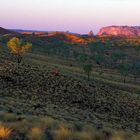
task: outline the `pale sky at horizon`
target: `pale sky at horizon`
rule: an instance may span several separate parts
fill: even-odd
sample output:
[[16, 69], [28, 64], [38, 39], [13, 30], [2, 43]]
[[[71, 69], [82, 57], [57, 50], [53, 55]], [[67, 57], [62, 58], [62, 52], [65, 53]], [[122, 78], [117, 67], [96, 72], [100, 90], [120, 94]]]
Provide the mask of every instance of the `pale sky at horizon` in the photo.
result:
[[0, 26], [3, 27], [13, 29], [11, 28], [18, 29], [31, 29], [35, 30], [58, 31], [66, 31], [68, 30], [72, 32], [79, 33], [88, 33], [91, 29], [95, 34], [102, 27], [104, 26], [117, 25], [140, 26], [140, 0], [0, 0]]

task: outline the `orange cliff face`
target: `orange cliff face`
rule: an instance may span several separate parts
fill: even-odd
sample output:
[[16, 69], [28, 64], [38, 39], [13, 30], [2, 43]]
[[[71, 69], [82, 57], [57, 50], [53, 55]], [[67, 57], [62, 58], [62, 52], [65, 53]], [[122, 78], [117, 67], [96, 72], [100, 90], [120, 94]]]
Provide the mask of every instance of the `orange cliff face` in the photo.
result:
[[49, 32], [47, 36], [54, 37], [58, 37], [60, 35], [64, 36], [62, 37], [64, 38], [68, 41], [70, 41], [72, 43], [82, 44], [86, 44], [87, 42], [87, 40], [86, 40], [79, 35], [80, 34], [75, 34], [64, 32], [51, 32], [50, 34]]
[[127, 26], [107, 26], [109, 27], [105, 27], [101, 29], [100, 30], [98, 34], [100, 36], [140, 36], [140, 26], [135, 26], [131, 27]]

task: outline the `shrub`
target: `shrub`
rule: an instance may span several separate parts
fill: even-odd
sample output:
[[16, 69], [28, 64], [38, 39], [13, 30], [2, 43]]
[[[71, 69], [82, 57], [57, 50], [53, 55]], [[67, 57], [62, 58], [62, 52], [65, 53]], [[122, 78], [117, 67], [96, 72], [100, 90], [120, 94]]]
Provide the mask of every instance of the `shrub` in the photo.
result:
[[90, 78], [90, 74], [92, 71], [93, 66], [91, 64], [88, 64], [84, 65], [83, 69], [86, 74], [87, 74], [88, 80], [88, 82]]

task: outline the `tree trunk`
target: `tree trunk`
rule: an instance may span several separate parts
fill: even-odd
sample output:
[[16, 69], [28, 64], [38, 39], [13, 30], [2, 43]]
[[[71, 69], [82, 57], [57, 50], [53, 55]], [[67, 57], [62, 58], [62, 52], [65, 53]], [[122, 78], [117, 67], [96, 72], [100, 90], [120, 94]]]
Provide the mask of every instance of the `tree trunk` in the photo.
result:
[[126, 83], [126, 77], [124, 75], [124, 83]]
[[[19, 73], [20, 73], [19, 64], [20, 64], [22, 60], [22, 56], [20, 55], [18, 55], [17, 58], [18, 66], [18, 70], [17, 68], [18, 72]], [[20, 85], [20, 78], [18, 74], [17, 79], [17, 85]]]
[[90, 73], [88, 73], [88, 82], [90, 79]]
[[18, 55], [17, 60], [18, 64], [20, 64], [22, 60], [22, 56], [20, 55]]
[[135, 74], [134, 79], [134, 81], [137, 82], [137, 76]]

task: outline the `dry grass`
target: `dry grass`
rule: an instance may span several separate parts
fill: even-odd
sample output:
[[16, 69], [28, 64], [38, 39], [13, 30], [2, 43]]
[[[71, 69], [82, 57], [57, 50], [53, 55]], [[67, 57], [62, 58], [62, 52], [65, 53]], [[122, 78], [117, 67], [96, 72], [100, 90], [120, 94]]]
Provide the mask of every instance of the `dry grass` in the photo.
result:
[[113, 136], [111, 140], [125, 140], [120, 136]]
[[45, 130], [45, 128], [49, 128], [53, 127], [54, 123], [55, 125], [55, 120], [50, 117], [44, 117], [40, 119], [40, 124], [41, 122], [42, 128], [43, 126]]
[[14, 114], [8, 113], [4, 113], [0, 112], [0, 117], [2, 121], [7, 122], [11, 122], [9, 121], [13, 122], [16, 121], [16, 116]]
[[[140, 140], [140, 133], [136, 133], [129, 131], [124, 131], [126, 132], [119, 130], [117, 131], [110, 128], [105, 128], [102, 130], [98, 130], [96, 129], [92, 126], [88, 124], [84, 124], [77, 126], [80, 128], [76, 129], [75, 130], [75, 126], [73, 123], [69, 123], [65, 121], [60, 121], [53, 119], [49, 117], [43, 117], [43, 118], [32, 116], [27, 116], [23, 120], [15, 122], [16, 121], [12, 122], [11, 121], [10, 119], [9, 122], [6, 122], [0, 123], [0, 140], [9, 140], [19, 138], [19, 140], [25, 139], [34, 140], [45, 140], [49, 139], [56, 140]], [[16, 116], [14, 117], [18, 118], [20, 117]]]
[[139, 134], [132, 137], [132, 140], [140, 140], [140, 132]]
[[92, 133], [88, 132], [77, 132], [73, 134], [73, 136], [74, 140], [93, 140]]

